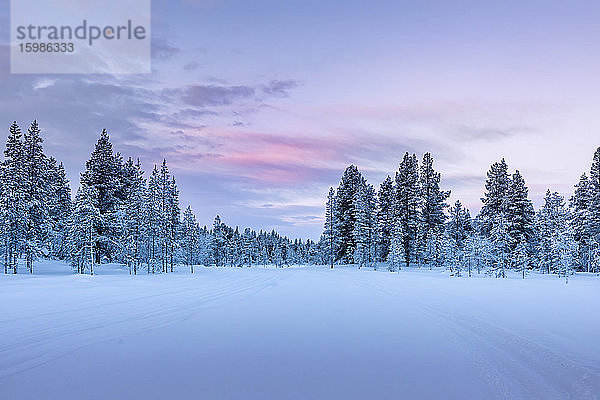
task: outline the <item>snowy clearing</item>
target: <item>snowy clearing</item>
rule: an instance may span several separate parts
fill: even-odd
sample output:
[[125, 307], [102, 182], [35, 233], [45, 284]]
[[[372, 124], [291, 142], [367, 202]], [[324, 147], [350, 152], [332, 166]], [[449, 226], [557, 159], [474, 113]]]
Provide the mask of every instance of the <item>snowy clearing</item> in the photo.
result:
[[55, 262], [36, 264], [36, 275], [0, 275], [0, 398], [5, 399], [247, 399], [286, 398], [338, 399], [363, 398], [597, 399], [600, 395], [600, 279], [596, 276], [574, 275], [567, 285], [555, 276], [531, 275], [526, 279], [450, 278], [446, 272], [411, 269], [397, 273], [342, 267], [331, 270], [324, 267], [266, 268], [197, 268], [193, 276], [184, 267], [172, 274], [130, 277], [124, 267], [99, 265], [96, 276], [72, 275], [68, 266]]

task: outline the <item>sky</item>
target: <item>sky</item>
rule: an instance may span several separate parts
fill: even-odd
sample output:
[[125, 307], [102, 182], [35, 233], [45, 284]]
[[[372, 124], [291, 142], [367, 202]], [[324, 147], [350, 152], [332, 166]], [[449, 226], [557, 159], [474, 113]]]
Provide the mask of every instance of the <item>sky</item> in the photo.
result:
[[42, 128], [46, 152], [64, 163], [74, 189], [102, 128], [108, 129], [114, 148], [126, 157], [139, 157], [147, 172], [165, 157], [178, 182], [182, 208], [191, 205], [201, 224], [210, 224], [217, 213], [227, 224], [277, 230], [288, 236], [318, 239], [322, 230], [325, 199], [329, 186], [336, 186], [345, 167], [354, 163], [376, 188], [387, 174], [393, 176], [404, 153], [433, 153], [435, 168], [442, 173], [442, 189], [452, 190], [451, 202], [459, 199], [475, 213], [480, 209], [486, 173], [492, 163], [505, 157], [511, 171], [519, 169], [529, 186], [531, 198], [538, 207], [547, 188], [569, 196], [581, 173], [588, 172], [594, 150], [600, 145], [600, 46], [600, 2], [596, 1], [300, 1], [157, 0], [152, 2], [152, 73], [128, 75], [58, 75], [10, 74], [8, 44], [10, 35], [9, 1], [0, 0], [0, 129], [16, 119], [24, 129], [35, 117]]

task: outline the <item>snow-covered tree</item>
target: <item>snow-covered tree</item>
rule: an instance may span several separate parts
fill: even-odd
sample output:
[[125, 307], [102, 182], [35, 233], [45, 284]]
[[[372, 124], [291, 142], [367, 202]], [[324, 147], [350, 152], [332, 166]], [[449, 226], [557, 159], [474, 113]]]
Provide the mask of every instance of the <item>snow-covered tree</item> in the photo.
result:
[[325, 223], [323, 236], [326, 247], [328, 263], [333, 270], [335, 257], [337, 251], [336, 247], [337, 241], [337, 227], [338, 227], [335, 216], [336, 209], [335, 200], [335, 191], [333, 187], [330, 187], [327, 199], [325, 215]]
[[[394, 234], [400, 236], [401, 246], [393, 246], [396, 252], [401, 251], [401, 255], [407, 268], [416, 256], [416, 251], [417, 231], [420, 221], [419, 206], [420, 208], [418, 165], [417, 156], [406, 153], [400, 165], [395, 178], [395, 184], [394, 223], [396, 226]], [[394, 257], [400, 256], [400, 254], [395, 254]]]
[[102, 224], [94, 225], [96, 242], [95, 263], [99, 264], [104, 256], [109, 262], [113, 259], [118, 236], [115, 225], [117, 212], [121, 201], [119, 197], [121, 186], [121, 161], [120, 156], [113, 153], [113, 148], [107, 131], [103, 129], [89, 160], [86, 163], [86, 169], [81, 175], [80, 185], [92, 188], [86, 192], [93, 194], [92, 202], [102, 216]]
[[395, 198], [393, 182], [390, 176], [388, 176], [381, 184], [377, 194], [377, 239], [378, 261], [386, 261], [390, 250], [390, 248], [394, 223], [394, 204]]
[[12, 270], [13, 274], [17, 273], [19, 255], [24, 245], [26, 239], [27, 221], [25, 214], [27, 207], [26, 191], [25, 158], [23, 137], [20, 129], [16, 121], [11, 124], [4, 154], [6, 158], [2, 164], [2, 202], [2, 231], [4, 237], [3, 244], [5, 272]]
[[98, 243], [96, 235], [98, 231], [96, 227], [104, 223], [102, 215], [96, 205], [94, 199], [97, 199], [96, 188], [84, 185], [77, 191], [74, 208], [69, 226], [70, 259], [76, 268], [78, 273], [85, 273], [87, 269], [93, 276], [96, 262], [97, 243]]
[[448, 205], [445, 201], [450, 196], [450, 191], [442, 191], [440, 188], [441, 174], [433, 169], [433, 158], [430, 153], [425, 153], [420, 169], [419, 180], [420, 184], [421, 214], [418, 231], [418, 243], [420, 259], [429, 265], [433, 255], [431, 244], [435, 241], [435, 236], [443, 232], [446, 217], [444, 211]]
[[513, 174], [507, 195], [506, 208], [506, 218], [508, 226], [508, 232], [511, 238], [510, 245], [511, 251], [515, 250], [521, 241], [525, 242], [523, 247], [529, 255], [529, 249], [534, 237], [534, 220], [535, 212], [531, 200], [528, 199], [528, 190], [522, 177], [518, 170]]
[[185, 263], [190, 268], [190, 272], [194, 273], [194, 266], [197, 262], [198, 257], [199, 235], [196, 219], [189, 205], [183, 213], [183, 220], [181, 226], [181, 247], [183, 248], [185, 256]]
[[374, 233], [376, 229], [375, 220], [375, 193], [374, 188], [363, 180], [358, 190], [355, 195], [354, 203], [355, 225], [352, 233], [355, 246], [353, 258], [354, 262], [358, 264], [359, 268], [363, 266], [367, 266], [371, 264], [374, 250]]
[[480, 212], [481, 223], [480, 228], [481, 232], [486, 236], [490, 236], [495, 222], [500, 218], [504, 219], [504, 214], [506, 210], [506, 201], [511, 183], [510, 176], [508, 172], [508, 167], [504, 159], [493, 164], [487, 174], [487, 179], [485, 185], [486, 191], [482, 199], [483, 205]]

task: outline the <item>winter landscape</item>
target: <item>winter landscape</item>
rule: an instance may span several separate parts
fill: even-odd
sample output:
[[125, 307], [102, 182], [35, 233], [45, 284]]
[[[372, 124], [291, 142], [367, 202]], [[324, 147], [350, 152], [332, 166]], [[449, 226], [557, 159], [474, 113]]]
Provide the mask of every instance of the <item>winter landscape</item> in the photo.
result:
[[223, 0], [90, 0], [66, 1], [0, 0], [0, 51], [0, 400], [161, 399], [600, 399], [600, 152], [598, 19], [600, 3], [585, 1], [326, 1], [278, 2]]

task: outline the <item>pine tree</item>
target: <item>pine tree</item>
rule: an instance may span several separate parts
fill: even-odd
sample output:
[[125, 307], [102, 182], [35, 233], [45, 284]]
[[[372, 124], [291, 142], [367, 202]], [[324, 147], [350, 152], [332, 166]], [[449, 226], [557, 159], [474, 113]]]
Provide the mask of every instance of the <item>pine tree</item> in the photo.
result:
[[25, 223], [25, 237], [23, 250], [26, 260], [27, 269], [33, 274], [33, 261], [41, 256], [47, 243], [50, 227], [48, 201], [50, 189], [48, 182], [48, 161], [43, 152], [42, 140], [38, 123], [34, 120], [24, 136], [23, 148], [24, 152], [24, 174], [25, 196], [26, 200], [24, 213]]
[[51, 157], [48, 160], [49, 191], [48, 208], [51, 226], [50, 241], [50, 253], [52, 256], [62, 260], [68, 258], [68, 224], [72, 210], [71, 191], [64, 167], [61, 162], [58, 166], [55, 159]]
[[130, 157], [125, 164], [122, 171], [124, 186], [123, 186], [125, 201], [120, 208], [122, 208], [121, 215], [124, 220], [120, 223], [122, 235], [121, 242], [125, 255], [125, 261], [129, 266], [132, 273], [136, 275], [141, 266], [144, 246], [144, 241], [147, 231], [145, 208], [145, 203], [147, 195], [147, 191], [146, 182], [144, 178], [139, 159], [138, 158], [136, 165]]
[[418, 233], [418, 243], [420, 259], [423, 259], [426, 263], [430, 263], [432, 258], [432, 244], [435, 239], [433, 236], [440, 234], [443, 230], [446, 217], [444, 213], [444, 209], [449, 206], [445, 202], [450, 195], [450, 191], [442, 191], [439, 186], [441, 179], [441, 174], [435, 171], [433, 167], [433, 159], [429, 153], [425, 153], [420, 170], [420, 174], [419, 178], [420, 182], [421, 215]]
[[534, 218], [535, 212], [532, 204], [528, 197], [528, 190], [522, 177], [518, 170], [513, 174], [507, 197], [506, 212], [507, 226], [508, 232], [511, 238], [510, 245], [511, 252], [515, 249], [521, 241], [525, 241], [524, 245], [529, 255], [529, 247], [533, 241], [534, 233]]
[[339, 237], [336, 260], [340, 260], [350, 264], [353, 260], [353, 256], [356, 245], [352, 234], [356, 221], [354, 202], [356, 198], [356, 194], [363, 180], [363, 178], [356, 166], [352, 165], [345, 170], [336, 193], [335, 209], [336, 231]]
[[74, 209], [69, 226], [70, 257], [73, 264], [75, 264], [78, 273], [83, 273], [87, 270], [86, 265], [89, 266], [90, 275], [94, 275], [94, 266], [96, 263], [97, 241], [96, 234], [97, 230], [96, 227], [104, 223], [103, 216], [95, 204], [94, 200], [98, 196], [94, 187], [86, 186], [81, 186], [76, 195]]
[[26, 204], [26, 193], [25, 156], [21, 130], [15, 120], [10, 127], [5, 152], [5, 159], [2, 165], [3, 178], [2, 193], [2, 211], [4, 242], [4, 256], [5, 272], [12, 270], [13, 274], [17, 274], [18, 260], [18, 256], [24, 245], [26, 235], [27, 223], [25, 218]]
[[390, 250], [391, 241], [394, 222], [394, 191], [393, 182], [389, 175], [381, 184], [377, 196], [377, 225], [378, 229], [377, 236], [378, 261], [386, 261]]
[[183, 221], [181, 225], [182, 235], [181, 234], [182, 245], [185, 255], [185, 262], [189, 267], [191, 273], [194, 273], [194, 264], [196, 264], [197, 256], [197, 251], [199, 243], [198, 231], [196, 219], [189, 205], [183, 213]]
[[337, 234], [336, 230], [337, 226], [335, 215], [336, 208], [335, 201], [335, 191], [333, 187], [330, 187], [327, 199], [325, 215], [324, 239], [327, 247], [328, 261], [331, 269], [333, 269], [336, 250], [336, 246]]
[[592, 237], [590, 216], [591, 192], [588, 176], [584, 173], [580, 178], [579, 182], [575, 187], [574, 195], [570, 198], [570, 205], [572, 212], [570, 221], [578, 251], [578, 259], [582, 268], [588, 272], [590, 271], [591, 260], [590, 258]]
[[212, 252], [212, 257], [216, 267], [223, 266], [225, 263], [224, 257], [226, 240], [225, 227], [220, 218], [218, 214], [214, 220], [213, 224], [211, 244]]
[[[401, 249], [405, 265], [408, 267], [415, 256], [416, 249], [417, 231], [420, 220], [419, 210], [420, 204], [419, 191], [418, 163], [415, 155], [410, 156], [407, 152], [400, 166], [395, 178], [396, 190], [396, 195], [394, 207], [394, 222], [396, 226], [395, 234], [400, 235]], [[398, 245], [395, 250], [398, 251]]]
[[588, 225], [587, 230], [590, 236], [590, 247], [594, 249], [597, 253], [600, 248], [600, 147], [594, 152], [593, 160], [590, 171], [589, 183], [590, 195], [590, 202], [588, 206]]
[[158, 170], [156, 164], [148, 180], [148, 186], [147, 195], [145, 203], [144, 216], [144, 221], [146, 228], [146, 233], [145, 237], [146, 243], [146, 262], [148, 274], [157, 272], [156, 262], [159, 255], [161, 228], [161, 200], [160, 179]]
[[471, 218], [468, 210], [464, 208], [458, 199], [450, 211], [450, 221], [448, 222], [447, 233], [450, 240], [450, 248], [453, 256], [452, 258], [453, 264], [450, 265], [452, 273], [456, 267], [457, 276], [460, 276], [461, 271], [465, 258], [465, 250], [466, 242], [472, 230]]
[[121, 166], [120, 156], [114, 154], [108, 133], [104, 128], [101, 133], [100, 137], [90, 158], [86, 163], [86, 170], [81, 175], [81, 186], [87, 186], [94, 190], [88, 191], [96, 197], [91, 200], [102, 216], [102, 225], [96, 225], [94, 235], [96, 239], [95, 250], [95, 263], [99, 264], [103, 257], [106, 257], [109, 261], [113, 259], [114, 248], [118, 235], [115, 228], [116, 212], [118, 211], [120, 202], [119, 193], [121, 189]]
[[370, 264], [372, 260], [373, 240], [373, 233], [375, 229], [374, 209], [375, 205], [375, 195], [373, 187], [363, 180], [357, 192], [356, 192], [353, 206], [355, 207], [354, 214], [356, 219], [353, 231], [353, 238], [355, 245], [355, 249], [353, 257], [354, 262], [358, 264], [359, 268]]
[[480, 224], [481, 233], [486, 236], [490, 235], [495, 221], [499, 219], [503, 219], [506, 208], [506, 201], [511, 183], [510, 176], [508, 172], [508, 167], [503, 157], [501, 161], [493, 164], [487, 174], [487, 179], [485, 185], [486, 192], [482, 199], [483, 205], [480, 212], [481, 226]]

